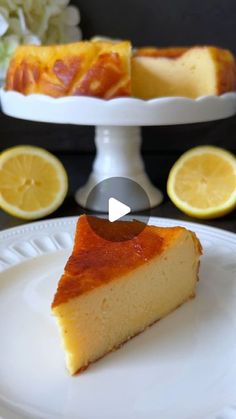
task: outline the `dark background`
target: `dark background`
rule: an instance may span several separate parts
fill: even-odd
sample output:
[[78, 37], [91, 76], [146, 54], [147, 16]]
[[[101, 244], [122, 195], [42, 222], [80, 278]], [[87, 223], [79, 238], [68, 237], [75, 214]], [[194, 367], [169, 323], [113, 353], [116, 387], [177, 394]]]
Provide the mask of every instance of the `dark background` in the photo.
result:
[[[236, 0], [115, 0], [74, 0], [73, 3], [79, 6], [82, 18], [81, 25], [84, 38], [88, 39], [95, 35], [99, 35], [132, 40], [134, 46], [154, 45], [159, 46], [171, 46], [205, 44], [215, 45], [230, 49], [236, 54]], [[34, 123], [5, 117], [0, 111], [0, 150], [16, 144], [32, 144], [42, 146], [54, 152], [63, 162], [69, 174], [70, 182], [70, 188], [69, 195], [72, 201], [67, 201], [66, 208], [61, 210], [58, 215], [73, 215], [77, 210], [72, 196], [77, 187], [85, 182], [90, 171], [94, 156], [93, 127], [87, 127]], [[236, 116], [228, 119], [215, 122], [181, 126], [157, 127], [144, 127], [143, 132], [143, 153], [147, 170], [154, 184], [158, 185], [165, 192], [166, 181], [170, 168], [181, 153], [189, 148], [197, 145], [212, 144], [224, 147], [236, 153]], [[174, 208], [165, 194], [165, 202], [156, 210], [155, 215], [189, 219]], [[231, 214], [217, 222], [212, 221], [210, 224], [224, 227], [229, 229], [236, 228], [235, 215]]]

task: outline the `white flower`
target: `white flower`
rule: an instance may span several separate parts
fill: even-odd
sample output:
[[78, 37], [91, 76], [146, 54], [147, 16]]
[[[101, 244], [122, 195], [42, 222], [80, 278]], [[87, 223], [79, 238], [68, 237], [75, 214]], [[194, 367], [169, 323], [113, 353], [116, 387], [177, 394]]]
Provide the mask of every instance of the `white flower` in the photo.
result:
[[77, 26], [80, 21], [80, 16], [79, 12], [77, 8], [73, 6], [69, 6], [59, 15], [51, 18], [50, 25], [46, 33], [46, 37], [44, 42], [49, 44], [54, 43], [62, 43], [73, 42], [81, 38], [82, 36], [80, 28]]
[[4, 35], [8, 29], [9, 25], [7, 18], [3, 13], [0, 13], [0, 36]]
[[74, 6], [69, 6], [70, 0], [0, 0], [0, 80], [4, 75], [11, 56], [16, 46], [20, 44], [48, 44], [65, 43], [80, 40], [82, 36], [81, 31], [78, 25], [80, 22], [80, 14], [78, 9]]
[[18, 38], [14, 35], [10, 35], [3, 38], [0, 43], [0, 80], [4, 79], [11, 56], [15, 49], [19, 44]]

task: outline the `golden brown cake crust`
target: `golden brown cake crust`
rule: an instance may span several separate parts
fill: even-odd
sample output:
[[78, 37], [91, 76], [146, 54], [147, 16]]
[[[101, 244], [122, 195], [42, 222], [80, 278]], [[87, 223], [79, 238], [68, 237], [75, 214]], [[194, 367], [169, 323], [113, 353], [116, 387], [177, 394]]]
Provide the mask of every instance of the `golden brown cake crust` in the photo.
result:
[[177, 47], [165, 48], [145, 47], [137, 49], [134, 55], [136, 57], [143, 57], [162, 58], [177, 59], [192, 49], [203, 48], [207, 48], [209, 51], [215, 63], [216, 69], [217, 88], [216, 89], [218, 95], [228, 92], [236, 90], [236, 65], [235, 58], [232, 53], [228, 50], [211, 46], [196, 46], [192, 47]]
[[217, 91], [219, 95], [228, 92], [236, 90], [236, 63], [235, 58], [230, 51], [212, 47], [211, 50], [213, 56], [217, 64]]
[[154, 57], [177, 58], [184, 54], [185, 52], [189, 50], [189, 47], [173, 47], [165, 48], [145, 47], [141, 47], [143, 48], [139, 48], [134, 52], [134, 56], [138, 56], [145, 57], [143, 56], [150, 57]]
[[[96, 235], [89, 225], [88, 216], [80, 216], [77, 226], [73, 251], [65, 267], [65, 270], [59, 282], [57, 291], [52, 304], [53, 308], [75, 297], [87, 292], [108, 282], [119, 276], [124, 275], [144, 264], [165, 250], [169, 245], [184, 229], [183, 227], [161, 228], [148, 226], [137, 236], [130, 240], [119, 242], [108, 241]], [[126, 237], [132, 232], [137, 221], [129, 222], [118, 222], [111, 224], [108, 220], [96, 219], [99, 227], [107, 230], [111, 228], [111, 235], [116, 235], [116, 231], [123, 232]]]
[[131, 48], [130, 43], [126, 41], [116, 44], [101, 42], [85, 42], [71, 44], [58, 46], [22, 46], [17, 48], [10, 63], [6, 79], [5, 89], [18, 91], [24, 94], [41, 93], [57, 98], [59, 97], [75, 95], [92, 96], [105, 99], [110, 99], [115, 97], [131, 95], [130, 66], [130, 60]]

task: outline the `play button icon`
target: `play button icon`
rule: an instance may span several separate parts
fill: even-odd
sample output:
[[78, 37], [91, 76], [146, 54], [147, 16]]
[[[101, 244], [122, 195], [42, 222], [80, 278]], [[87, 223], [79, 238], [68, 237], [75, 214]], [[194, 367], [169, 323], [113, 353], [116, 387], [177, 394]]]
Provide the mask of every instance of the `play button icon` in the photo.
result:
[[114, 222], [120, 219], [131, 212], [131, 208], [125, 204], [116, 199], [112, 197], [110, 198], [109, 199], [109, 203], [108, 218], [110, 222]]
[[[91, 190], [87, 199], [86, 206], [87, 209], [95, 209], [95, 212], [87, 212], [88, 215], [93, 215], [100, 218], [106, 218], [109, 222], [106, 228], [102, 228], [102, 224], [97, 222], [97, 218], [93, 217], [88, 217], [89, 224], [95, 233], [106, 240], [116, 242], [129, 240], [140, 234], [148, 223], [150, 214], [150, 204], [148, 196], [142, 187], [136, 182], [128, 178], [118, 177], [111, 177], [100, 182]], [[122, 231], [124, 231], [124, 221], [131, 221], [134, 220], [139, 221], [131, 226], [127, 224], [127, 234], [122, 236]]]

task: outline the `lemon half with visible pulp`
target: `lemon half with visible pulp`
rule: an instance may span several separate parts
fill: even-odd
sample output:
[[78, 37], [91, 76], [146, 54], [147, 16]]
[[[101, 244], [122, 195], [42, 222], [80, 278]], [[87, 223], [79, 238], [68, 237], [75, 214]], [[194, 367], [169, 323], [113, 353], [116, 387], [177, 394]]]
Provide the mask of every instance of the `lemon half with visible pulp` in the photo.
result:
[[41, 218], [50, 214], [56, 210], [63, 202], [67, 193], [68, 187], [68, 180], [66, 172], [61, 162], [53, 155], [47, 151], [41, 148], [33, 146], [17, 146], [8, 149], [0, 154], [0, 207], [8, 213], [19, 218], [30, 220]]
[[207, 219], [219, 217], [224, 215], [236, 208], [236, 159], [234, 155], [227, 151], [219, 147], [213, 146], [200, 146], [191, 149], [182, 155], [173, 166], [169, 174], [167, 185], [167, 191], [170, 198], [177, 207], [185, 213], [196, 218]]

